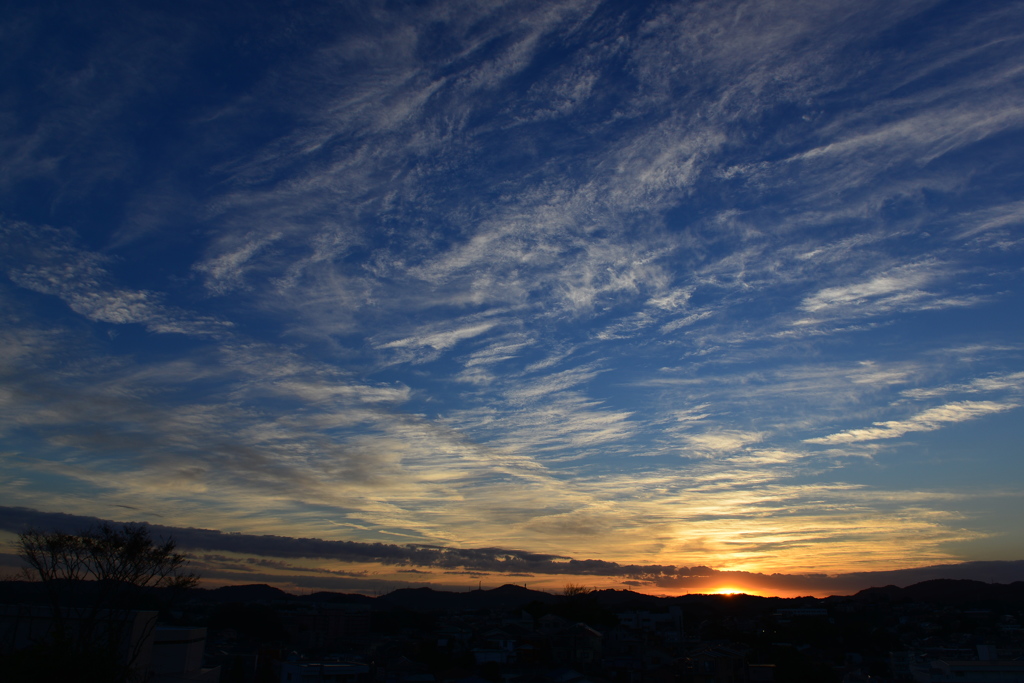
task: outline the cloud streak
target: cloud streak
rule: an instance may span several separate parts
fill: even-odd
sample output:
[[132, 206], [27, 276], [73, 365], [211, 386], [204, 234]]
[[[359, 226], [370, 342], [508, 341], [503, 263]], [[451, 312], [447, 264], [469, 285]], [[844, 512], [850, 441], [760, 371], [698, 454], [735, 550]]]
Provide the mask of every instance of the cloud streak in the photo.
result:
[[953, 424], [1020, 407], [1015, 403], [999, 403], [991, 401], [958, 401], [928, 409], [905, 420], [896, 420], [874, 423], [873, 427], [849, 430], [825, 436], [804, 440], [808, 443], [823, 444], [841, 444], [886, 439], [898, 438], [910, 432], [925, 432], [937, 430], [948, 424]]

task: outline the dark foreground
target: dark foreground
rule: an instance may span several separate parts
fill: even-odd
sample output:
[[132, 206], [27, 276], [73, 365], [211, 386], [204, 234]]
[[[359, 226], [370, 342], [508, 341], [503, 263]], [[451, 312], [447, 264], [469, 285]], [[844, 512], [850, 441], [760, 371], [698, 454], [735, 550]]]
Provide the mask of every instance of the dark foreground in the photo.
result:
[[[168, 627], [205, 627], [204, 676], [228, 683], [300, 682], [367, 683], [527, 683], [546, 681], [562, 683], [670, 683], [918, 681], [1024, 681], [1024, 582], [1005, 585], [939, 579], [903, 588], [873, 588], [851, 596], [820, 599], [705, 595], [659, 598], [633, 592], [606, 590], [567, 598], [509, 585], [496, 589], [456, 593], [406, 588], [379, 597], [334, 593], [294, 596], [263, 585], [192, 590], [172, 608], [160, 611], [160, 622]], [[38, 583], [0, 582], [0, 605], [46, 604]], [[155, 595], [151, 606], [143, 599], [136, 609], [150, 609], [161, 602]], [[198, 680], [183, 671], [172, 681]]]

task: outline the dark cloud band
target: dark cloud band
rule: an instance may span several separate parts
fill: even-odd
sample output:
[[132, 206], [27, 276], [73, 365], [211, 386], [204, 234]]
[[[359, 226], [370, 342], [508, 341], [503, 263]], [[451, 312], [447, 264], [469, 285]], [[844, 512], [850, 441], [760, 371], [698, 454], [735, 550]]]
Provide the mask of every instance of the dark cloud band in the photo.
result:
[[[610, 561], [593, 559], [579, 560], [563, 556], [500, 548], [476, 548], [464, 549], [429, 545], [404, 545], [220, 532], [216, 530], [188, 528], [149, 524], [153, 535], [174, 538], [181, 549], [229, 552], [263, 557], [328, 559], [356, 563], [374, 562], [396, 566], [491, 572], [512, 576], [531, 574], [607, 577], [623, 578], [626, 585], [658, 590], [699, 590], [710, 585], [736, 585], [753, 589], [816, 593], [846, 593], [873, 586], [910, 584], [937, 578], [968, 579], [1002, 583], [1024, 580], [1024, 561], [1000, 562], [972, 562], [888, 571], [851, 573], [835, 575], [815, 574], [766, 574], [736, 571], [723, 571], [704, 566], [680, 567], [669, 565], [625, 565]], [[0, 506], [0, 529], [16, 533], [28, 528], [74, 532], [108, 520], [85, 516], [37, 511], [29, 508]], [[268, 560], [265, 566], [277, 566]]]

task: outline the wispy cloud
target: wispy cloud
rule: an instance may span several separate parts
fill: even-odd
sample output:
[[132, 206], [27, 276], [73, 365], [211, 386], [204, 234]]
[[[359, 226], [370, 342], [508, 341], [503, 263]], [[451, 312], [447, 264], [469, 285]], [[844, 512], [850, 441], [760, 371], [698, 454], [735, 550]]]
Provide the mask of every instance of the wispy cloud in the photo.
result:
[[6, 258], [8, 265], [7, 276], [17, 285], [39, 293], [59, 297], [75, 312], [93, 321], [116, 324], [141, 324], [151, 332], [197, 335], [223, 335], [233, 326], [231, 322], [210, 316], [197, 315], [165, 303], [163, 295], [152, 291], [128, 289], [115, 286], [107, 268], [111, 259], [77, 246], [71, 233], [46, 226], [37, 227], [22, 223], [3, 222], [2, 233], [9, 247]]
[[197, 270], [207, 276], [207, 287], [215, 293], [222, 294], [242, 283], [243, 276], [247, 268], [251, 267], [250, 263], [260, 250], [283, 238], [281, 233], [253, 236], [248, 235], [238, 244], [209, 260], [197, 266]]
[[847, 430], [823, 437], [805, 439], [806, 443], [827, 444], [837, 444], [884, 439], [898, 438], [910, 432], [924, 432], [937, 430], [948, 424], [963, 422], [987, 415], [1006, 411], [1019, 407], [1017, 403], [1002, 403], [990, 401], [959, 401], [928, 409], [905, 420], [896, 420], [874, 423], [874, 427]]
[[1018, 235], [1020, 225], [1024, 224], [1024, 200], [991, 207], [959, 217], [956, 221], [958, 231], [956, 238], [985, 245], [993, 245], [1001, 249], [1009, 249], [1019, 245], [1022, 238]]
[[413, 347], [430, 347], [436, 350], [445, 350], [464, 340], [478, 336], [492, 329], [496, 323], [490, 322], [484, 322], [447, 331], [426, 334], [397, 340], [381, 344], [379, 348], [385, 349]]
[[926, 163], [937, 157], [1005, 130], [1019, 126], [1024, 121], [1024, 117], [1019, 110], [1019, 103], [1012, 97], [997, 102], [993, 108], [980, 108], [968, 105], [928, 112], [909, 117], [897, 122], [802, 153], [796, 159], [805, 160], [833, 157], [845, 157], [857, 154], [897, 153], [915, 157], [916, 162]]
[[926, 295], [920, 288], [934, 278], [933, 268], [918, 266], [906, 266], [900, 268], [895, 272], [877, 276], [868, 281], [843, 286], [827, 288], [804, 300], [801, 305], [801, 309], [813, 313], [848, 309], [868, 304], [875, 310], [887, 310], [897, 305], [908, 304]]
[[764, 434], [757, 432], [746, 432], [735, 430], [720, 430], [687, 435], [683, 437], [689, 448], [698, 453], [733, 452], [738, 451], [751, 444], [757, 443], [763, 439]]
[[994, 374], [986, 377], [976, 378], [966, 383], [925, 388], [908, 389], [901, 393], [911, 399], [929, 399], [955, 393], [982, 393], [1004, 391], [1020, 392], [1024, 387], [1024, 371], [1004, 374]]

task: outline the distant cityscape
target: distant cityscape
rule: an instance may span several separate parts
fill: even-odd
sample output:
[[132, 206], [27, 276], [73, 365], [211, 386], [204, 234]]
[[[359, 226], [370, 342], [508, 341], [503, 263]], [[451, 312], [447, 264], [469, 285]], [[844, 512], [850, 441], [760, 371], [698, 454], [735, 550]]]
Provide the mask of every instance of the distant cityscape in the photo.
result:
[[[934, 580], [902, 588], [891, 586], [827, 598], [767, 598], [742, 594], [657, 597], [625, 590], [579, 590], [560, 595], [509, 585], [487, 590], [448, 592], [428, 588], [401, 589], [379, 596], [324, 592], [296, 596], [264, 584], [191, 590], [172, 607], [158, 611], [128, 610], [134, 621], [159, 620], [147, 633], [138, 679], [159, 683], [211, 682], [232, 683], [673, 683], [936, 682], [1024, 681], [1024, 582], [997, 584], [963, 580]], [[43, 585], [36, 582], [0, 581], [0, 634], [5, 662], [47, 624]]]

